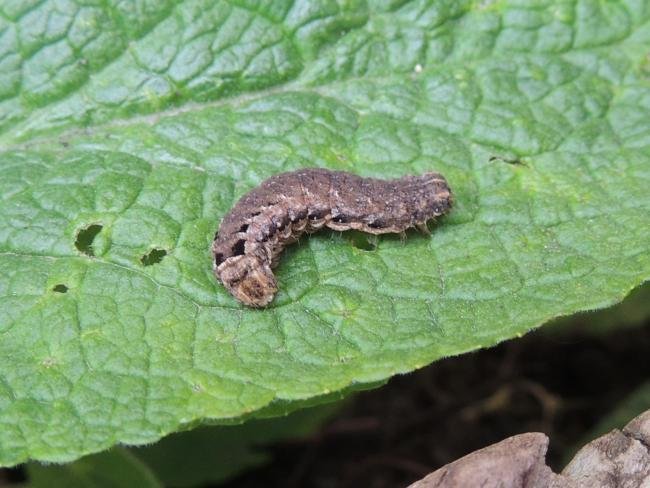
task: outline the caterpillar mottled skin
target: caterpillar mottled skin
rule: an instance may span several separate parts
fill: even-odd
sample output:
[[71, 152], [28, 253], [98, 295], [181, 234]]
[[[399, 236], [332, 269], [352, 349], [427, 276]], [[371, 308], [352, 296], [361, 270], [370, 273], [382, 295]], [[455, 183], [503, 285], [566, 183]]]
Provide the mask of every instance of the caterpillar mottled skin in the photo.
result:
[[215, 275], [232, 295], [244, 304], [254, 307], [263, 307], [271, 302], [278, 289], [272, 268], [277, 262], [278, 256], [286, 245], [296, 241], [301, 234], [314, 232], [324, 227], [340, 231], [355, 229], [372, 234], [399, 233], [413, 226], [427, 233], [426, 221], [447, 212], [452, 204], [452, 193], [444, 177], [437, 173], [428, 173], [418, 176], [407, 176], [392, 180], [365, 178], [345, 172], [314, 168], [308, 168], [273, 176], [241, 198], [223, 219], [213, 242], [214, 266]]

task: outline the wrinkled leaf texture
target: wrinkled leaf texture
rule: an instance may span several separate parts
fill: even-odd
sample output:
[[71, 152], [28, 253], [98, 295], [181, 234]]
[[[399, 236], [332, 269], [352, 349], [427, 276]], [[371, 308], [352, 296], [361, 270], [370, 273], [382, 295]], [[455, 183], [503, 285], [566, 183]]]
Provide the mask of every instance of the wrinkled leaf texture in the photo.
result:
[[[30, 459], [65, 462], [119, 443], [143, 444], [200, 421], [235, 422], [255, 416], [280, 414], [344, 389], [350, 390], [458, 354], [520, 335], [554, 317], [613, 304], [650, 276], [648, 244], [650, 168], [650, 5], [643, 0], [501, 1], [185, 1], [84, 2], [72, 0], [2, 1], [0, 11], [0, 464], [8, 466]], [[209, 247], [220, 219], [239, 196], [272, 174], [311, 165], [388, 178], [437, 169], [447, 177], [456, 197], [453, 213], [438, 222], [429, 238], [410, 232], [405, 243], [391, 235], [373, 241], [356, 234], [323, 233], [303, 240], [286, 253], [277, 271], [281, 292], [268, 310], [246, 309], [231, 298], [213, 278]]]

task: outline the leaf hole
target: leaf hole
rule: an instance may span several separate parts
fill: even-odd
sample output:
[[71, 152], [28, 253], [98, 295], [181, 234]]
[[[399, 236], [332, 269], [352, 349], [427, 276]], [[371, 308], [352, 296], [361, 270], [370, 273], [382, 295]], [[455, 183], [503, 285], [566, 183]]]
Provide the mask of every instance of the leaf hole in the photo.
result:
[[95, 257], [94, 251], [92, 245], [95, 238], [104, 227], [100, 224], [93, 224], [81, 230], [77, 233], [77, 236], [75, 242], [75, 247], [81, 252], [86, 255], [90, 257]]
[[167, 253], [164, 249], [160, 249], [154, 248], [150, 252], [146, 254], [141, 257], [141, 261], [144, 266], [149, 266], [160, 263]]
[[57, 284], [51, 289], [55, 292], [60, 293], [65, 293], [67, 292], [69, 288], [64, 284]]

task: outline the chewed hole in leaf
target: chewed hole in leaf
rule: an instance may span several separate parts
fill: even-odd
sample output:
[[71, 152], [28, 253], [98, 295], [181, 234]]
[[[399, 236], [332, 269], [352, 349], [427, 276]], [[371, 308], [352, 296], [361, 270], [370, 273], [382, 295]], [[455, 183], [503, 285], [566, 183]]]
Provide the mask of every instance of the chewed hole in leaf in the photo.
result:
[[153, 249], [148, 253], [141, 257], [141, 261], [144, 266], [150, 266], [161, 262], [163, 258], [168, 254], [164, 249]]
[[60, 293], [65, 293], [68, 291], [68, 287], [66, 285], [62, 284], [57, 284], [51, 289], [55, 292]]
[[100, 224], [93, 224], [81, 230], [77, 233], [77, 236], [75, 242], [75, 247], [81, 252], [86, 255], [90, 257], [95, 257], [94, 251], [92, 245], [95, 238], [104, 227]]

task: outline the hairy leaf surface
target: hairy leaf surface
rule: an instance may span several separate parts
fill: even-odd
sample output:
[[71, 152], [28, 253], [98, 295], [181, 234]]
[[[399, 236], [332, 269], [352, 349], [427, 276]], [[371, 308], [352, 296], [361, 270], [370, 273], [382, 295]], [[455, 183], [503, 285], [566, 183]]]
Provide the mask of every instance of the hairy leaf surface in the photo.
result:
[[[205, 420], [234, 422], [261, 413], [287, 409], [346, 388], [383, 380], [440, 359], [518, 336], [554, 317], [613, 304], [650, 276], [650, 9], [646, 2], [579, 0], [565, 2], [351, 1], [207, 2], [189, 1], [83, 2], [46, 0], [41, 2], [3, 2], [0, 11], [0, 465], [12, 465], [27, 460], [66, 461], [119, 444], [147, 444], [184, 426]], [[269, 309], [252, 311], [239, 304], [214, 280], [209, 247], [221, 217], [242, 194], [276, 172], [316, 165], [385, 178], [433, 170], [445, 174], [455, 194], [455, 209], [425, 237], [410, 232], [405, 243], [390, 235], [373, 241], [355, 234], [324, 233], [302, 240], [285, 254], [278, 269], [280, 293]]]

